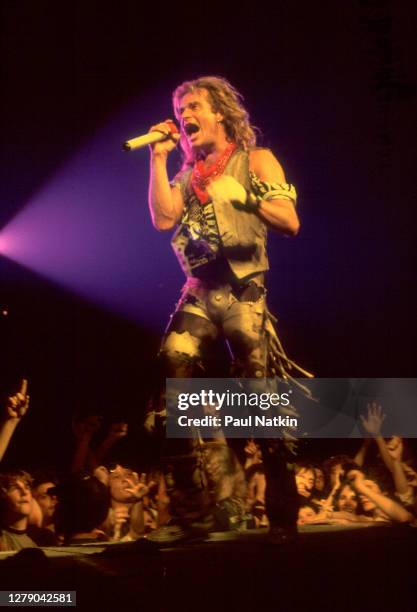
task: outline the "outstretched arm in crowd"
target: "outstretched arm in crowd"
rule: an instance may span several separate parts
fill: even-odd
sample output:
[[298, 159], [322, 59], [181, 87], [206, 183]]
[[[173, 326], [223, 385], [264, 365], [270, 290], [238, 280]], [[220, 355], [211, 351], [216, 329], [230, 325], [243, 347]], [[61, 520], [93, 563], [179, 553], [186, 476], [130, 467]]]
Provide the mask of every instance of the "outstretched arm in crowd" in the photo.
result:
[[159, 472], [157, 476], [157, 493], [156, 497], [157, 503], [157, 515], [158, 519], [157, 522], [157, 526], [160, 527], [166, 525], [169, 521], [171, 517], [169, 508], [170, 502], [165, 479], [163, 472]]
[[335, 482], [327, 498], [321, 500], [320, 505], [322, 510], [326, 511], [333, 510], [334, 504], [334, 499], [337, 491], [341, 485], [342, 478], [344, 474], [343, 466], [339, 465], [335, 474]]
[[93, 435], [97, 432], [101, 424], [102, 417], [97, 415], [91, 415], [83, 418], [75, 418], [72, 424], [72, 428], [75, 439], [75, 447], [71, 463], [71, 472], [75, 473], [83, 471], [93, 471], [97, 466], [94, 454], [90, 446]]
[[95, 467], [100, 466], [104, 462], [104, 458], [113, 446], [127, 435], [128, 431], [128, 424], [123, 421], [115, 422], [110, 425], [109, 429], [105, 438], [93, 452], [94, 455]]
[[130, 481], [130, 486], [128, 490], [132, 495], [132, 499], [135, 500], [131, 508], [129, 536], [133, 539], [139, 538], [145, 531], [144, 508], [144, 499], [148, 494], [150, 490], [154, 487], [156, 483], [152, 481], [147, 483], [147, 477], [144, 472], [139, 478], [138, 474], [134, 473], [133, 477]]
[[414, 499], [414, 491], [413, 486], [411, 486], [404, 469], [404, 465], [402, 461], [403, 449], [403, 442], [401, 438], [394, 435], [386, 446], [387, 449], [392, 461], [392, 473], [398, 497], [405, 503], [412, 503]]
[[371, 442], [370, 438], [365, 437], [367, 438], [364, 438], [362, 444], [360, 448], [354, 457], [353, 460], [359, 467], [363, 467], [365, 463], [365, 458]]
[[385, 416], [382, 411], [382, 407], [374, 403], [368, 405], [368, 412], [366, 418], [361, 415], [362, 425], [366, 432], [372, 436], [378, 447], [382, 460], [392, 475], [397, 493], [401, 495], [407, 494], [409, 490], [408, 482], [401, 464], [402, 452], [402, 442], [400, 438], [395, 438], [399, 443], [392, 444], [392, 449], [389, 448], [381, 434], [381, 429]]
[[123, 421], [112, 423], [110, 426], [106, 436], [98, 446], [94, 450], [91, 446], [92, 438], [100, 428], [102, 421], [102, 417], [98, 415], [92, 415], [82, 418], [77, 418], [73, 420], [72, 428], [76, 442], [72, 460], [71, 469], [72, 473], [83, 471], [93, 471], [105, 461], [105, 457], [115, 444], [127, 435], [128, 429], [128, 424]]
[[[137, 473], [133, 472], [129, 477], [125, 475], [124, 480], [129, 485], [123, 490], [130, 495], [124, 502], [119, 499], [112, 498], [112, 510], [110, 511], [106, 521], [106, 531], [112, 540], [116, 541], [121, 540], [125, 541], [137, 539], [145, 533], [145, 519], [144, 512], [147, 506], [147, 497], [151, 489], [155, 486], [155, 482], [151, 480], [147, 483], [147, 477], [144, 473], [139, 477]], [[95, 469], [94, 474], [101, 482], [111, 489], [111, 476], [106, 467], [102, 466]], [[113, 472], [122, 472], [126, 469], [119, 465]], [[124, 525], [128, 525], [129, 531], [122, 537]]]
[[23, 378], [19, 392], [14, 395], [9, 397], [7, 401], [2, 422], [0, 424], [0, 461], [1, 461], [7, 449], [16, 428], [27, 411], [29, 406], [29, 396], [27, 392], [28, 381]]
[[410, 522], [413, 520], [413, 516], [404, 508], [401, 505], [380, 492], [378, 488], [367, 483], [363, 474], [357, 470], [351, 470], [347, 475], [352, 487], [356, 490], [359, 495], [366, 496], [376, 507], [384, 515], [394, 522], [403, 523]]

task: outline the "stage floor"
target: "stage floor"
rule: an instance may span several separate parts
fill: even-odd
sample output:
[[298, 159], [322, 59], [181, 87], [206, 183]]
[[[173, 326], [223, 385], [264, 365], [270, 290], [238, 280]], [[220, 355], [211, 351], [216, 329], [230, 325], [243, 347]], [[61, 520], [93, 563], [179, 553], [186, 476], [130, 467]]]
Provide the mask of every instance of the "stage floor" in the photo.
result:
[[300, 527], [298, 542], [284, 546], [269, 545], [264, 533], [255, 530], [238, 533], [215, 533], [204, 541], [159, 548], [149, 541], [141, 540], [133, 543], [85, 545], [74, 547], [31, 549], [15, 554], [2, 553], [0, 564], [1, 590], [77, 590], [77, 609], [95, 608], [123, 610], [142, 610], [145, 605], [152, 606], [152, 612], [170, 610], [284, 610], [353, 610], [385, 610], [391, 608], [403, 612], [416, 611], [416, 567], [417, 529], [407, 526], [355, 526], [315, 525]]

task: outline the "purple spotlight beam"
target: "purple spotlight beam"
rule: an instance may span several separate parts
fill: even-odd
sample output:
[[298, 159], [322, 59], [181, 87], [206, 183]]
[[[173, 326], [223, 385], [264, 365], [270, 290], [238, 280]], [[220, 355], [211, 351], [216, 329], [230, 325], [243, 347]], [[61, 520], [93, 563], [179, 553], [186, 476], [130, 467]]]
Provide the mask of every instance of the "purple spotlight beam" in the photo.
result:
[[[166, 114], [166, 109], [159, 110], [143, 99], [121, 114], [68, 161], [0, 233], [0, 252], [7, 257], [72, 291], [119, 314], [150, 326], [161, 326], [171, 309], [182, 280], [182, 275], [171, 252], [168, 236], [154, 231], [151, 225], [147, 204], [148, 157], [145, 149], [127, 156], [119, 145], [132, 133], [146, 132], [150, 124]], [[138, 119], [138, 108], [144, 109], [143, 126]]]

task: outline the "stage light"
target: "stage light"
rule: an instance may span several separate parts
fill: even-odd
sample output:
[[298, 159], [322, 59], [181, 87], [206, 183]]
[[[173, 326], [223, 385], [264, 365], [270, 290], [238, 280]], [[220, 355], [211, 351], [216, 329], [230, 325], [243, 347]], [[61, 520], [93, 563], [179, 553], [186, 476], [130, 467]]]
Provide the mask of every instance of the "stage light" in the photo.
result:
[[171, 310], [182, 276], [171, 253], [168, 234], [159, 234], [152, 228], [147, 205], [148, 155], [146, 150], [135, 152], [128, 157], [119, 145], [132, 133], [146, 132], [149, 126], [167, 113], [167, 108], [158, 109], [154, 100], [142, 98], [120, 114], [93, 137], [70, 159], [59, 170], [8, 224], [0, 232], [0, 253], [62, 286], [122, 315], [149, 325], [161, 326]]

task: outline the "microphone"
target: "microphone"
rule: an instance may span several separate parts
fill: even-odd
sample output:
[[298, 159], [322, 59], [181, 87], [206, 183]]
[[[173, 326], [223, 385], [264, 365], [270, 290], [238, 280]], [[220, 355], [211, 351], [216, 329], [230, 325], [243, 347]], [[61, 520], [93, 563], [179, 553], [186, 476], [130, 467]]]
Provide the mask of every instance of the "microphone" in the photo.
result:
[[[136, 149], [141, 148], [148, 145], [167, 140], [171, 136], [163, 132], [157, 131], [153, 131], [148, 133], [134, 138], [127, 141], [123, 143], [122, 148], [126, 151], [130, 151]], [[178, 134], [179, 132], [177, 127], [173, 121], [168, 120], [164, 122], [169, 126], [171, 134]]]

